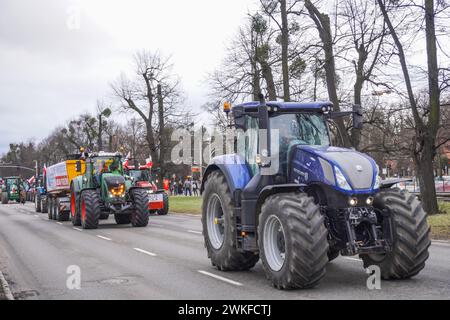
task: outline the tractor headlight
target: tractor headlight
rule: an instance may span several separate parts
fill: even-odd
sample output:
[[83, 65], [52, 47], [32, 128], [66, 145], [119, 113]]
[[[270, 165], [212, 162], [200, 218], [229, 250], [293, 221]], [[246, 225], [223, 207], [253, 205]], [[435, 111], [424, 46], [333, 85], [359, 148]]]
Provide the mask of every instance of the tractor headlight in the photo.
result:
[[352, 190], [351, 186], [350, 185], [340, 169], [339, 168], [335, 166], [335, 170], [336, 182], [337, 186], [345, 190]]
[[154, 193], [152, 189], [148, 189], [147, 192], [149, 194], [153, 194]]
[[381, 185], [381, 178], [378, 174], [376, 177], [376, 179], [374, 185], [374, 189], [379, 189]]
[[123, 197], [125, 194], [125, 185], [123, 184], [118, 185], [120, 186], [114, 187], [109, 188], [109, 192], [112, 197]]

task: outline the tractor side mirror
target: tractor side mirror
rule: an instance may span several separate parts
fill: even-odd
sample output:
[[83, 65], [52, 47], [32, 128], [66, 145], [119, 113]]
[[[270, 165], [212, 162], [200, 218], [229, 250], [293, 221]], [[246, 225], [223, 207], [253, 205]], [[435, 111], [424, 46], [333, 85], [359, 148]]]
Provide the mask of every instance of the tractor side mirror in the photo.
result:
[[245, 131], [246, 127], [246, 120], [244, 116], [239, 116], [241, 117], [235, 117], [235, 127], [236, 129], [240, 129]]
[[81, 173], [82, 171], [82, 166], [81, 161], [76, 161], [76, 168], [75, 168], [77, 173]]
[[359, 105], [353, 105], [353, 127], [356, 129], [361, 130], [363, 127], [363, 111], [361, 106]]

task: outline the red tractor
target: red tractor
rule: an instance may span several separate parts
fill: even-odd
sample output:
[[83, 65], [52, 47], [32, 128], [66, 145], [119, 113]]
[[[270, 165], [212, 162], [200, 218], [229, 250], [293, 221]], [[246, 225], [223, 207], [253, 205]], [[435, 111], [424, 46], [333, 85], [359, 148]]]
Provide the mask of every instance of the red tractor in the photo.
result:
[[145, 165], [140, 165], [136, 161], [134, 165], [130, 165], [128, 159], [123, 163], [124, 170], [126, 175], [130, 177], [132, 184], [139, 187], [147, 189], [148, 194], [149, 198], [149, 202], [148, 206], [151, 213], [156, 213], [159, 215], [167, 215], [169, 206], [168, 201], [168, 197], [167, 193], [163, 190], [158, 189], [151, 177], [152, 162], [148, 160]]

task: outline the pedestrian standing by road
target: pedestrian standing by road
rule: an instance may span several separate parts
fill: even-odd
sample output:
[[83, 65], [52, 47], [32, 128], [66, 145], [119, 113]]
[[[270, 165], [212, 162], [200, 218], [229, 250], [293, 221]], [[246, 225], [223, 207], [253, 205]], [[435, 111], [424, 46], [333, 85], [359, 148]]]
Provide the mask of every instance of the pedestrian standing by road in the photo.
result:
[[187, 196], [189, 192], [189, 196], [192, 196], [191, 185], [191, 184], [190, 180], [186, 179], [184, 183], [184, 195]]
[[198, 191], [198, 184], [197, 180], [194, 180], [192, 185], [193, 187], [193, 192], [194, 196], [199, 196]]

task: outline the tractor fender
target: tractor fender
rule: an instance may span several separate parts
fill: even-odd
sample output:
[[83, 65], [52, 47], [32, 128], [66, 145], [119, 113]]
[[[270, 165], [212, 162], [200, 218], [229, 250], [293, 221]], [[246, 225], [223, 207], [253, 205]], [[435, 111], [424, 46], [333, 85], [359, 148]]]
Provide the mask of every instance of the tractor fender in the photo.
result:
[[397, 178], [393, 179], [389, 179], [381, 181], [380, 185], [380, 189], [388, 189], [397, 184], [403, 182], [411, 182], [414, 180], [410, 179], [400, 178]]
[[236, 154], [231, 155], [226, 155], [213, 158], [211, 162], [207, 168], [203, 176], [200, 191], [201, 195], [203, 193], [205, 184], [210, 174], [215, 171], [220, 171], [225, 177], [231, 193], [232, 195], [238, 189], [243, 190], [251, 179], [250, 171], [244, 159], [240, 156]]
[[283, 184], [279, 185], [270, 185], [263, 188], [259, 194], [256, 206], [256, 210], [255, 214], [257, 215], [261, 212], [261, 208], [266, 199], [270, 196], [274, 194], [282, 193], [286, 193], [300, 191], [305, 190], [303, 189], [307, 187], [307, 185], [303, 184]]

